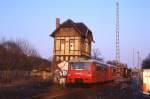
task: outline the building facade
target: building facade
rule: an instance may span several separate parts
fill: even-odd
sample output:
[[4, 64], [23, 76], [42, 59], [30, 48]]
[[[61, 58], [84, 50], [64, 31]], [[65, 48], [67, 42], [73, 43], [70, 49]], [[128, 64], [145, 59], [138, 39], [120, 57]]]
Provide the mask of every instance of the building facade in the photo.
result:
[[83, 23], [76, 23], [74, 22], [70, 19], [67, 20], [61, 24], [60, 23], [60, 19], [58, 18], [56, 18], [56, 29], [52, 32], [51, 37], [55, 38], [54, 39], [53, 57], [53, 63], [54, 61], [55, 65], [63, 61], [69, 61], [71, 59], [81, 57], [90, 58], [91, 56], [91, 47], [93, 40], [93, 36], [91, 30]]

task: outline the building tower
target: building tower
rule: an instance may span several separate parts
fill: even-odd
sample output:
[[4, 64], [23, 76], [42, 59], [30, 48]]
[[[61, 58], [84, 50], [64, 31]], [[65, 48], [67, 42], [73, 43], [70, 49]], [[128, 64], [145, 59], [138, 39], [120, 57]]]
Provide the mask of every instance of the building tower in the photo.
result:
[[119, 65], [120, 61], [120, 51], [119, 38], [119, 0], [117, 0], [116, 3], [116, 61], [117, 71], [117, 75], [118, 77], [121, 73], [121, 69]]
[[56, 18], [56, 27], [54, 31], [52, 32], [50, 36], [53, 37], [54, 41], [53, 56], [53, 64], [54, 64], [52, 68], [53, 71], [57, 69], [58, 67], [57, 65], [64, 61], [68, 62], [70, 60], [74, 58], [81, 58], [79, 57], [90, 58], [91, 56], [91, 52], [92, 42], [94, 42], [92, 32], [84, 23], [80, 22], [75, 22], [70, 19], [67, 20], [62, 23], [60, 23], [60, 19], [58, 18]]

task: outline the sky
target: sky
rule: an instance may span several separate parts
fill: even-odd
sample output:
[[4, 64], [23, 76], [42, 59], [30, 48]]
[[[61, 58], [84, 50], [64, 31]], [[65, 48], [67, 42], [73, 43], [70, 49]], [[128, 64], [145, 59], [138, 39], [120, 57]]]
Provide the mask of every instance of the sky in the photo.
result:
[[[115, 39], [116, 11], [116, 3], [115, 5], [116, 0], [0, 0], [0, 38], [13, 39], [24, 39], [29, 41], [37, 50], [43, 58], [48, 58], [53, 55], [53, 38], [49, 36], [55, 28], [55, 21], [56, 17], [60, 18], [61, 23], [67, 20], [67, 19], [71, 19], [75, 22], [82, 22], [87, 25], [92, 32], [95, 42], [92, 47], [95, 48], [99, 48], [103, 57], [104, 57], [105, 61], [110, 60], [115, 60]], [[121, 62], [126, 63], [131, 67], [135, 67], [137, 64], [137, 51], [141, 52], [140, 53], [141, 60], [148, 56], [150, 52], [150, 21], [150, 0], [120, 0], [120, 50]], [[135, 54], [135, 66], [133, 66], [133, 47]]]

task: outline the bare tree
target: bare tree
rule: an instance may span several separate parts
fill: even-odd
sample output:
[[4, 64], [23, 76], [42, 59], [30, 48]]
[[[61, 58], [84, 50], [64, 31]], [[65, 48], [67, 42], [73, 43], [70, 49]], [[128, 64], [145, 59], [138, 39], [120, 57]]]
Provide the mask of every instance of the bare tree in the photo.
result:
[[41, 58], [40, 57], [37, 51], [32, 47], [28, 41], [22, 40], [15, 40], [17, 41], [11, 40], [4, 40], [6, 41], [1, 41], [0, 46], [1, 44], [0, 49], [0, 63], [4, 65], [0, 66], [5, 68], [2, 69], [8, 70], [17, 69], [21, 69], [28, 70], [32, 68], [35, 64], [36, 63], [40, 63], [37, 61]]
[[[11, 74], [14, 71], [25, 71], [29, 73], [30, 73], [31, 70], [39, 68], [43, 69], [47, 69], [47, 67], [50, 68], [51, 64], [51, 62], [45, 59], [42, 59], [39, 55], [35, 48], [32, 46], [31, 45], [27, 40], [10, 40], [0, 39], [0, 71], [4, 71], [5, 72], [3, 78], [4, 78], [3, 81], [7, 83], [11, 81], [12, 80], [10, 72]], [[25, 79], [23, 78], [18, 78], [21, 79]]]
[[21, 49], [25, 55], [29, 56], [33, 56], [40, 57], [39, 53], [38, 53], [34, 47], [26, 40], [22, 40], [18, 39], [15, 41], [16, 43]]
[[142, 63], [142, 68], [150, 68], [150, 55], [149, 53], [148, 57], [145, 58]]
[[3, 44], [0, 44], [0, 70], [4, 70], [5, 67], [4, 66], [6, 59], [5, 61], [5, 57], [7, 54], [6, 49], [1, 45]]
[[1, 43], [1, 55], [2, 61], [1, 61], [3, 65], [4, 68], [3, 68], [6, 72], [4, 81], [5, 80], [6, 82], [10, 82], [11, 79], [9, 77], [9, 71], [14, 70], [12, 69], [22, 67], [21, 64], [22, 66], [20, 59], [22, 58], [21, 56], [23, 55], [22, 50], [18, 47], [20, 46], [17, 46], [15, 42], [11, 40], [7, 40], [9, 41], [5, 41]]
[[94, 48], [93, 50], [92, 48], [92, 58], [95, 59], [102, 61], [103, 61], [103, 58], [101, 57], [101, 53], [99, 49], [98, 48]]

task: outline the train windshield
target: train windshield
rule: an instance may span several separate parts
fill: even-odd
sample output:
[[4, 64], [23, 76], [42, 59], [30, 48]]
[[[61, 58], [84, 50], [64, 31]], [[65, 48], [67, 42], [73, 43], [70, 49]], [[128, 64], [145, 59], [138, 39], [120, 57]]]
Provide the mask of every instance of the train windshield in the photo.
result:
[[75, 63], [71, 63], [70, 67], [71, 65], [71, 68], [69, 69], [74, 70], [90, 70], [90, 63], [77, 62]]

